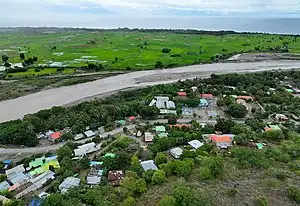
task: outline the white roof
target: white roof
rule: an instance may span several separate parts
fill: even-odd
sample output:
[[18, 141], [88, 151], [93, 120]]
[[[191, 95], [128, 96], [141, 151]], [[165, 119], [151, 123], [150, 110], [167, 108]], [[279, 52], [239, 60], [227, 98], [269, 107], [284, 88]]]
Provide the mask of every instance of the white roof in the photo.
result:
[[84, 132], [84, 134], [89, 138], [95, 136], [95, 133], [91, 130]]
[[22, 163], [21, 165], [19, 165], [11, 169], [5, 171], [7, 178], [9, 179], [10, 176], [13, 176], [19, 173], [25, 172], [25, 169]]
[[178, 113], [174, 110], [161, 109], [160, 112], [160, 114], [175, 114], [175, 115]]
[[167, 109], [175, 108], [173, 109], [177, 108], [176, 107], [174, 102], [172, 101], [167, 101]]
[[157, 100], [156, 103], [156, 107], [159, 108], [165, 108], [166, 106], [165, 102], [166, 104], [166, 101]]
[[30, 180], [30, 182], [38, 188], [41, 188], [43, 185], [44, 184], [50, 179], [55, 179], [54, 175], [56, 174], [50, 170], [47, 172], [43, 173], [40, 175], [36, 177], [35, 178]]
[[24, 67], [22, 63], [14, 63], [16, 64], [11, 64], [12, 69], [13, 68], [16, 67], [23, 68]]
[[94, 142], [90, 142], [92, 143], [85, 144], [77, 147], [79, 148], [74, 150], [75, 156], [83, 156], [90, 153], [97, 151], [99, 149]]
[[59, 186], [59, 188], [63, 194], [64, 193], [68, 191], [67, 190], [73, 187], [75, 187], [79, 185], [80, 183], [80, 179], [73, 177], [67, 177]]
[[87, 184], [93, 185], [97, 185], [98, 184], [101, 182], [101, 177], [99, 176], [87, 176]]
[[154, 138], [154, 135], [153, 134], [149, 132], [145, 132], [145, 140], [146, 142], [150, 142], [151, 141], [152, 142]]
[[178, 148], [174, 148], [170, 150], [170, 153], [173, 155], [177, 156], [181, 156], [183, 152], [183, 150], [181, 148], [177, 147]]
[[7, 70], [6, 69], [6, 67], [4, 66], [0, 66], [0, 72]]
[[0, 191], [7, 190], [10, 186], [7, 181], [4, 181], [0, 183]]
[[149, 106], [154, 106], [154, 105], [156, 102], [156, 100], [154, 99], [150, 102]]
[[203, 143], [197, 140], [193, 140], [187, 143], [195, 149], [197, 149], [201, 147], [202, 145], [203, 147]]
[[155, 96], [156, 100], [164, 101], [168, 101], [169, 99], [169, 97], [163, 96], [156, 96], [156, 98]]
[[74, 138], [74, 140], [79, 140], [83, 138], [85, 136], [82, 134], [77, 134]]
[[144, 171], [150, 170], [150, 169], [154, 170], [158, 170], [158, 169], [153, 160], [147, 160], [149, 161], [145, 161], [141, 162], [141, 166], [143, 167]]

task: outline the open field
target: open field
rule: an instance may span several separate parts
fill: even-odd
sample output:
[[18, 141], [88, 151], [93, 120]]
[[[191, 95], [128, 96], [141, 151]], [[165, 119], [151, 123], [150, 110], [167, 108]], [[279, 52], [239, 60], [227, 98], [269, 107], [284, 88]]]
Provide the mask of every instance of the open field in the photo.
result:
[[[36, 56], [38, 59], [34, 66], [54, 64], [54, 68], [57, 63], [65, 66], [74, 67], [86, 66], [89, 63], [102, 64], [106, 70], [138, 70], [155, 68], [156, 61], [161, 61], [164, 67], [172, 67], [225, 60], [235, 54], [247, 52], [282, 52], [287, 50], [291, 53], [300, 53], [300, 37], [263, 34], [230, 34], [226, 35], [190, 34], [179, 34], [168, 32], [161, 32], [119, 31], [102, 31], [92, 30], [88, 31], [78, 30], [56, 30], [52, 31], [46, 30], [33, 29], [25, 30], [20, 29], [0, 33], [0, 55], [5, 54], [9, 56], [9, 62], [14, 63], [22, 63], [19, 53], [24, 53], [26, 58]], [[56, 70], [50, 71], [46, 69], [39, 72], [32, 70], [28, 70], [27, 72], [13, 75], [27, 75], [52, 74]], [[169, 53], [162, 53], [163, 48], [172, 49]], [[64, 72], [70, 73], [74, 71], [71, 69]]]

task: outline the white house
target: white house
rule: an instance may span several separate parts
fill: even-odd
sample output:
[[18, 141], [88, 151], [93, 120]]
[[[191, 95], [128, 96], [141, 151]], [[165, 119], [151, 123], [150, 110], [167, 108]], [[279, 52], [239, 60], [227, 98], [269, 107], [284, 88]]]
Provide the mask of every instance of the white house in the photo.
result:
[[178, 148], [174, 148], [170, 150], [170, 154], [176, 159], [179, 159], [183, 152], [183, 150], [181, 148], [177, 147]]
[[88, 154], [98, 151], [100, 148], [100, 146], [95, 144], [96, 143], [92, 142], [90, 143], [79, 146], [78, 145], [78, 149], [75, 149], [74, 152], [76, 157], [82, 157]]
[[195, 149], [197, 149], [203, 146], [204, 144], [201, 142], [197, 140], [193, 140], [187, 143], [189, 144], [189, 145]]

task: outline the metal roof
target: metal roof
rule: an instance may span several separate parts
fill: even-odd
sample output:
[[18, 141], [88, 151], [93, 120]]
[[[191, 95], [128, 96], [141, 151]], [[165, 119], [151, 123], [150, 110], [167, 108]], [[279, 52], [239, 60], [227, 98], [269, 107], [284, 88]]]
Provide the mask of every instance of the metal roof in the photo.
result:
[[197, 149], [201, 147], [202, 145], [203, 147], [203, 143], [197, 140], [193, 140], [187, 143], [195, 149]]
[[62, 193], [67, 192], [67, 190], [73, 187], [75, 187], [79, 185], [80, 183], [80, 179], [78, 178], [72, 177], [68, 177], [59, 185], [59, 189], [60, 189]]
[[149, 161], [145, 161], [141, 162], [141, 166], [143, 167], [144, 171], [151, 170], [151, 169], [154, 170], [158, 170], [158, 169], [153, 160], [147, 160]]

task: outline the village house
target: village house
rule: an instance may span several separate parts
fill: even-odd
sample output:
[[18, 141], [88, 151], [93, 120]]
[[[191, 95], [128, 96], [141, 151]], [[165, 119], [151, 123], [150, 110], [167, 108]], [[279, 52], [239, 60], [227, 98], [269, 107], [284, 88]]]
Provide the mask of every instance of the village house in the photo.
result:
[[221, 149], [226, 149], [232, 146], [233, 144], [233, 139], [234, 135], [230, 134], [218, 135], [212, 134], [214, 135], [210, 135], [210, 138], [211, 140], [215, 145]]
[[7, 181], [13, 186], [9, 188], [9, 192], [10, 191], [14, 190], [24, 184], [31, 178], [30, 175], [23, 173], [25, 172], [25, 168], [24, 168], [23, 164], [22, 164], [10, 169], [5, 171], [7, 177]]
[[87, 182], [87, 184], [92, 185], [96, 185], [100, 184], [102, 178], [103, 172], [103, 170], [101, 169], [97, 169], [96, 167], [92, 167], [86, 178]]
[[179, 159], [181, 156], [183, 152], [184, 151], [180, 148], [179, 147], [171, 149], [170, 148], [170, 152], [169, 150], [171, 157], [172, 155], [175, 159]]
[[207, 110], [207, 114], [210, 119], [217, 119], [218, 117], [218, 113], [215, 111], [210, 111], [212, 110], [208, 111]]
[[198, 91], [198, 87], [191, 87], [191, 89], [193, 92], [197, 92]]
[[114, 186], [119, 186], [121, 182], [124, 178], [124, 172], [121, 170], [117, 171], [109, 171], [108, 174], [108, 179], [110, 183]]
[[242, 99], [246, 101], [254, 101], [253, 97], [251, 96], [237, 96], [236, 99]]
[[51, 134], [48, 136], [49, 141], [50, 141], [54, 142], [59, 140], [61, 138], [62, 134], [61, 132], [55, 132]]
[[156, 134], [163, 133], [167, 132], [166, 131], [166, 130], [165, 126], [155, 126], [154, 131], [155, 129]]
[[87, 130], [89, 131], [85, 131], [84, 134], [86, 138], [91, 138], [95, 136], [95, 133], [91, 130]]
[[269, 125], [269, 127], [265, 127], [264, 130], [267, 131], [280, 130], [282, 129], [277, 125]]
[[193, 140], [187, 143], [192, 147], [192, 148], [197, 149], [203, 146], [204, 144], [198, 140]]
[[169, 97], [166, 97], [158, 96], [154, 98], [149, 105], [150, 106], [155, 106], [160, 109], [175, 109], [176, 107], [174, 102], [169, 100]]
[[199, 96], [203, 99], [209, 100], [213, 100], [214, 98], [213, 94], [209, 94], [211, 93], [207, 94], [202, 94]]
[[152, 143], [154, 139], [154, 135], [150, 132], [145, 132], [145, 136], [144, 141], [147, 143]]
[[183, 97], [187, 97], [187, 93], [183, 91], [179, 91], [178, 93], [177, 91], [178, 96]]
[[185, 116], [193, 116], [193, 110], [191, 108], [185, 107], [183, 105], [182, 110], [182, 115]]
[[169, 125], [170, 129], [172, 128], [176, 128], [180, 129], [185, 128], [190, 128], [193, 126], [190, 124], [177, 124], [173, 125]]
[[288, 121], [288, 117], [283, 114], [276, 114], [275, 117], [276, 120], [281, 122], [285, 122]]
[[74, 138], [75, 141], [77, 141], [84, 138], [84, 136], [81, 132], [80, 134], [77, 134]]
[[200, 100], [199, 107], [202, 108], [207, 108], [209, 105], [208, 101], [205, 99], [201, 98]]
[[300, 89], [298, 88], [293, 88], [294, 93], [299, 94], [300, 94]]
[[151, 170], [158, 170], [158, 169], [153, 160], [147, 160], [149, 161], [144, 161], [140, 163], [142, 167], [144, 170], [144, 171]]
[[66, 193], [69, 189], [79, 186], [80, 182], [80, 179], [79, 178], [71, 177], [67, 177], [59, 186], [59, 191], [60, 189], [61, 193]]
[[78, 146], [78, 148], [74, 150], [74, 153], [76, 157], [82, 157], [88, 154], [98, 151], [100, 149], [100, 145], [97, 145], [93, 142], [85, 144], [84, 145]]

